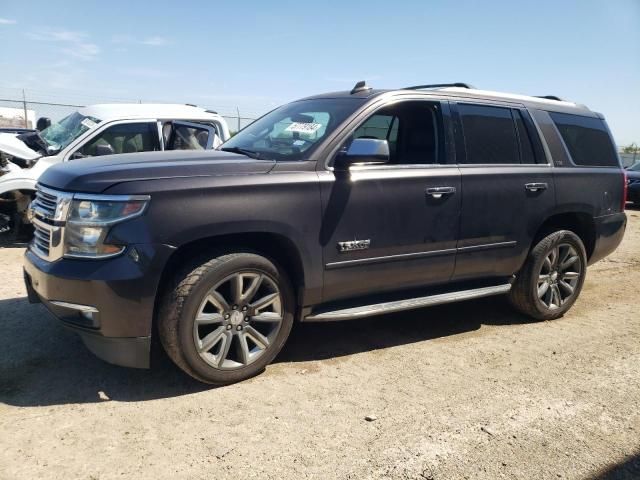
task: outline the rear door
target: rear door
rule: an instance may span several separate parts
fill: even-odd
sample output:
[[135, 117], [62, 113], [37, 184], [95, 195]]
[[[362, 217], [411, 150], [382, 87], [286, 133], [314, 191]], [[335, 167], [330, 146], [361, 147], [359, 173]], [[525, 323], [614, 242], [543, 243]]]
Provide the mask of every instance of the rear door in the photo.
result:
[[555, 204], [555, 195], [551, 167], [547, 162], [537, 131], [527, 110], [523, 108], [489, 103], [473, 103], [460, 102], [452, 105], [455, 122], [457, 159], [461, 174], [462, 205], [456, 265], [453, 279], [458, 280], [509, 276], [516, 272], [523, 263], [537, 229], [550, 214]]

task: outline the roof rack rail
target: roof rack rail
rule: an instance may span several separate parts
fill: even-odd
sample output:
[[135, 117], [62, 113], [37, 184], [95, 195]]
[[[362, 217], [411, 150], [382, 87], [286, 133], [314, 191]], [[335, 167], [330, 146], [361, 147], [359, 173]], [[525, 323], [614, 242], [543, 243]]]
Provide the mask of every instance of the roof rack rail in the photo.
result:
[[564, 101], [563, 99], [557, 96], [553, 95], [546, 95], [542, 96], [536, 96], [536, 98], [540, 98], [545, 99], [559, 101]]
[[467, 83], [457, 82], [455, 83], [449, 83], [431, 84], [421, 85], [406, 87], [404, 89], [414, 90], [434, 88], [453, 87], [465, 88], [470, 89], [476, 88]]

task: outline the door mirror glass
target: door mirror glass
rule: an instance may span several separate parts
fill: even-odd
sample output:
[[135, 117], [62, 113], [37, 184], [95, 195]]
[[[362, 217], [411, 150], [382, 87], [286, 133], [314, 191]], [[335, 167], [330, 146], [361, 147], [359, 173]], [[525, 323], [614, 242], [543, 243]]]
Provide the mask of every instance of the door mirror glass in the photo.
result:
[[383, 164], [388, 162], [390, 155], [388, 141], [369, 138], [358, 138], [353, 140], [346, 151], [339, 153], [334, 162], [334, 169], [340, 171], [348, 170], [351, 165], [356, 164]]

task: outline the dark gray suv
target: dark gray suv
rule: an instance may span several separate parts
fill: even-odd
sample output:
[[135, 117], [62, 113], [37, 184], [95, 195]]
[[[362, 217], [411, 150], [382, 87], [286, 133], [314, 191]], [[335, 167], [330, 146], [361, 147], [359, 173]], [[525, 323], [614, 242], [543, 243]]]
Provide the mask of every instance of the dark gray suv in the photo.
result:
[[32, 209], [35, 237], [25, 256], [25, 278], [31, 301], [42, 301], [62, 322], [78, 331], [89, 348], [104, 360], [125, 366], [149, 367], [151, 341], [157, 337], [170, 357], [187, 373], [204, 382], [222, 384], [238, 381], [260, 372], [280, 352], [295, 321], [330, 321], [356, 318], [505, 293], [520, 312], [537, 319], [554, 319], [564, 314], [575, 302], [583, 285], [588, 265], [610, 254], [620, 244], [625, 228], [625, 178], [603, 115], [556, 97], [529, 97], [476, 90], [465, 84], [427, 85], [396, 90], [372, 90], [361, 82], [351, 91], [325, 94], [292, 102], [265, 115], [213, 152], [159, 152], [95, 159], [51, 167], [42, 177]]

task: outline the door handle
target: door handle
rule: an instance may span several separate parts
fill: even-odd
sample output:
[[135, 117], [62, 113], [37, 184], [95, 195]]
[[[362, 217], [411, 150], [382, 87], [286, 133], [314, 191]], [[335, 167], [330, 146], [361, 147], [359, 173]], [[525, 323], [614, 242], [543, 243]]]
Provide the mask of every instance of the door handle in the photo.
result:
[[549, 187], [547, 183], [528, 183], [526, 184], [525, 185], [525, 189], [534, 192], [545, 190]]
[[432, 198], [439, 199], [444, 195], [450, 195], [456, 193], [456, 188], [449, 186], [444, 186], [440, 187], [431, 187], [426, 189], [426, 194], [431, 196]]

